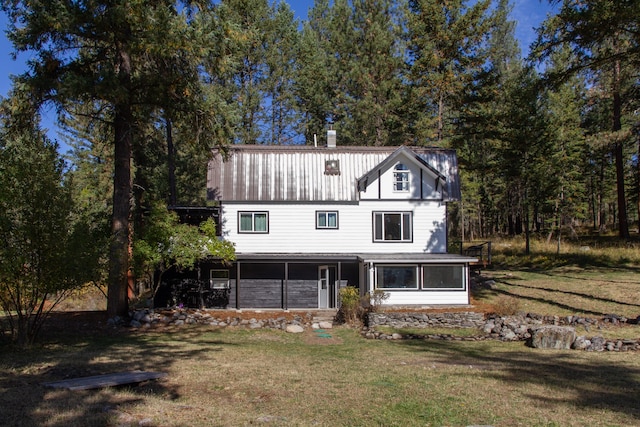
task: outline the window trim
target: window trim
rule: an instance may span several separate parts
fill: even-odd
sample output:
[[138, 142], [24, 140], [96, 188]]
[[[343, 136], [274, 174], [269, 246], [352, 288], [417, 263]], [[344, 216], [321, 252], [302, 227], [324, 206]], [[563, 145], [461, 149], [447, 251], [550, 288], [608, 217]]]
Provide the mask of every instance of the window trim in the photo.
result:
[[[339, 216], [338, 211], [330, 210], [316, 210], [315, 213], [315, 228], [321, 230], [335, 230], [339, 229]], [[329, 219], [329, 214], [335, 214], [336, 219], [335, 226], [329, 226], [328, 217]], [[326, 221], [326, 226], [319, 225], [318, 219], [321, 214], [324, 214]]]
[[[418, 264], [388, 264], [376, 264], [374, 270], [375, 277], [374, 278], [374, 289], [378, 290], [389, 291], [421, 291], [421, 266]], [[386, 267], [412, 267], [415, 273], [415, 279], [416, 283], [415, 287], [407, 288], [409, 287], [396, 288], [378, 287], [379, 267], [385, 268]]]
[[[238, 211], [238, 234], [269, 234], [269, 211]], [[266, 230], [262, 230], [256, 231], [255, 229], [256, 221], [256, 215], [265, 215], [266, 219]], [[241, 219], [243, 215], [248, 215], [249, 213], [251, 216], [251, 220], [252, 230], [242, 230], [242, 223]]]
[[[410, 171], [408, 167], [403, 163], [397, 163], [393, 169], [393, 193], [408, 193], [410, 190]], [[401, 185], [401, 189], [397, 189], [399, 184]], [[402, 167], [402, 169], [399, 168]]]
[[[413, 243], [413, 211], [372, 211], [372, 239], [374, 243]], [[401, 239], [385, 239], [384, 226], [384, 219], [386, 215], [397, 215], [401, 215], [401, 220], [400, 227]], [[383, 229], [381, 230], [382, 236], [381, 240], [376, 238], [376, 218], [379, 214], [382, 219], [382, 225]], [[404, 239], [402, 238], [405, 234], [403, 229], [405, 215], [408, 215], [409, 233], [409, 239]]]

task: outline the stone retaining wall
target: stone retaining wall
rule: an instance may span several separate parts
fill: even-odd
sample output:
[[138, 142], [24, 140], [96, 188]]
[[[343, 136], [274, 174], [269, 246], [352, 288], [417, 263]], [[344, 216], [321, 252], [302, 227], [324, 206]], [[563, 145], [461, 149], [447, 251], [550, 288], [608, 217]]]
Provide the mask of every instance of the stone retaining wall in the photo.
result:
[[384, 313], [369, 313], [367, 324], [369, 328], [374, 328], [378, 326], [387, 326], [395, 328], [420, 328], [435, 327], [458, 328], [481, 328], [485, 323], [484, 314], [475, 312], [455, 312], [435, 313], [388, 312]]
[[[583, 326], [587, 332], [592, 328], [597, 329], [607, 325], [617, 325], [629, 322], [625, 318], [614, 315], [607, 315], [600, 319], [588, 318], [577, 316], [542, 316], [532, 313], [527, 313], [514, 316], [490, 316], [485, 319], [484, 315], [479, 313], [465, 312], [461, 313], [373, 313], [369, 315], [369, 326], [362, 329], [362, 334], [365, 338], [394, 340], [409, 339], [464, 341], [498, 340], [503, 341], [525, 341], [533, 347], [540, 347], [542, 342], [545, 348], [567, 348], [590, 351], [640, 351], [640, 339], [606, 339], [599, 335], [589, 338], [585, 336], [575, 336], [575, 326]], [[376, 329], [380, 326], [388, 326], [396, 329], [441, 327], [460, 328], [478, 328], [478, 334], [470, 337], [459, 337], [452, 334], [405, 334], [395, 333], [387, 334]], [[550, 334], [555, 337], [551, 340], [544, 334]]]
[[[639, 320], [629, 322], [624, 318], [613, 315], [608, 315], [598, 319], [575, 316], [542, 316], [530, 313], [513, 316], [490, 316], [486, 318], [483, 313], [471, 312], [446, 312], [434, 313], [412, 312], [384, 312], [368, 314], [368, 325], [362, 329], [362, 336], [372, 339], [403, 340], [415, 339], [430, 340], [469, 341], [497, 340], [504, 341], [525, 341], [534, 347], [539, 342], [549, 342], [549, 338], [540, 334], [549, 333], [555, 337], [547, 348], [569, 348], [590, 351], [640, 351], [640, 339], [606, 339], [599, 335], [588, 337], [575, 335], [575, 326], [582, 326], [586, 331], [623, 323], [633, 323]], [[296, 327], [300, 332], [306, 328], [318, 328], [320, 323], [313, 312], [295, 314], [274, 312], [267, 315], [261, 312], [259, 318], [252, 318], [250, 313], [239, 314], [227, 311], [189, 310], [162, 310], [156, 311], [147, 309], [133, 312], [129, 323], [130, 327], [144, 329], [162, 325], [167, 326], [177, 326], [192, 324], [210, 325], [216, 327], [245, 327], [251, 329], [265, 328], [287, 331], [292, 327]], [[468, 337], [460, 337], [453, 334], [408, 334], [392, 333], [388, 334], [378, 330], [381, 325], [396, 329], [409, 328], [466, 328], [477, 329], [478, 334]], [[559, 336], [564, 332], [565, 343], [558, 347]], [[115, 319], [109, 319], [114, 325], [123, 323]], [[332, 322], [328, 321], [322, 328], [330, 328]]]

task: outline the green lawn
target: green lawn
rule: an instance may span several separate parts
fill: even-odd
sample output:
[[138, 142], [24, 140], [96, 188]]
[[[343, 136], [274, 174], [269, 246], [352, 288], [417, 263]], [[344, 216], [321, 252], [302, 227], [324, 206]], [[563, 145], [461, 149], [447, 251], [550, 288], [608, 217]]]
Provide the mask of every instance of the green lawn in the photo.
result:
[[[215, 329], [199, 326], [187, 326], [172, 331], [72, 338], [68, 335], [24, 352], [5, 349], [0, 353], [0, 417], [6, 425], [81, 426], [128, 425], [179, 426], [217, 425], [228, 426], [256, 424], [277, 425], [362, 426], [464, 426], [468, 425], [521, 426], [637, 425], [640, 421], [640, 355], [632, 353], [592, 353], [573, 351], [543, 351], [526, 348], [522, 343], [405, 341], [364, 340], [354, 329], [334, 329], [326, 341], [315, 338], [311, 332], [300, 335], [264, 330]], [[168, 378], [134, 387], [75, 392], [44, 388], [42, 382], [134, 369], [168, 372]]]

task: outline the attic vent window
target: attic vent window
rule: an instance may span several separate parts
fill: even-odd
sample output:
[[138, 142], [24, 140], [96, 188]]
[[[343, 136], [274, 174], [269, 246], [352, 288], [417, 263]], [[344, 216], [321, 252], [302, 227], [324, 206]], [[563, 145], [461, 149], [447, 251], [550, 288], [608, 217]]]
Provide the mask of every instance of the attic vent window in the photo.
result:
[[339, 160], [326, 160], [325, 163], [325, 175], [340, 175], [340, 165]]
[[394, 192], [409, 192], [409, 170], [407, 166], [401, 163], [400, 163], [395, 166], [394, 171]]

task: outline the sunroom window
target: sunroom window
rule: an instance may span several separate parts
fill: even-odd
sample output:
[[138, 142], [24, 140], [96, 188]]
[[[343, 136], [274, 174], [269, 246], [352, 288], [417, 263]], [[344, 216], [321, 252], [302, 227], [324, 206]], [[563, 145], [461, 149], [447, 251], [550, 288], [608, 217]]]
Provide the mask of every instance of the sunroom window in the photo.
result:
[[464, 267], [460, 265], [423, 265], [423, 274], [422, 287], [426, 290], [465, 290], [465, 282]]
[[412, 241], [412, 212], [374, 212], [374, 222], [373, 226], [374, 230], [374, 241], [379, 242], [408, 242]]
[[402, 163], [398, 163], [394, 168], [394, 186], [393, 188], [395, 192], [409, 192], [409, 170], [407, 166]]
[[418, 289], [418, 282], [417, 265], [378, 265], [376, 268], [376, 289]]

